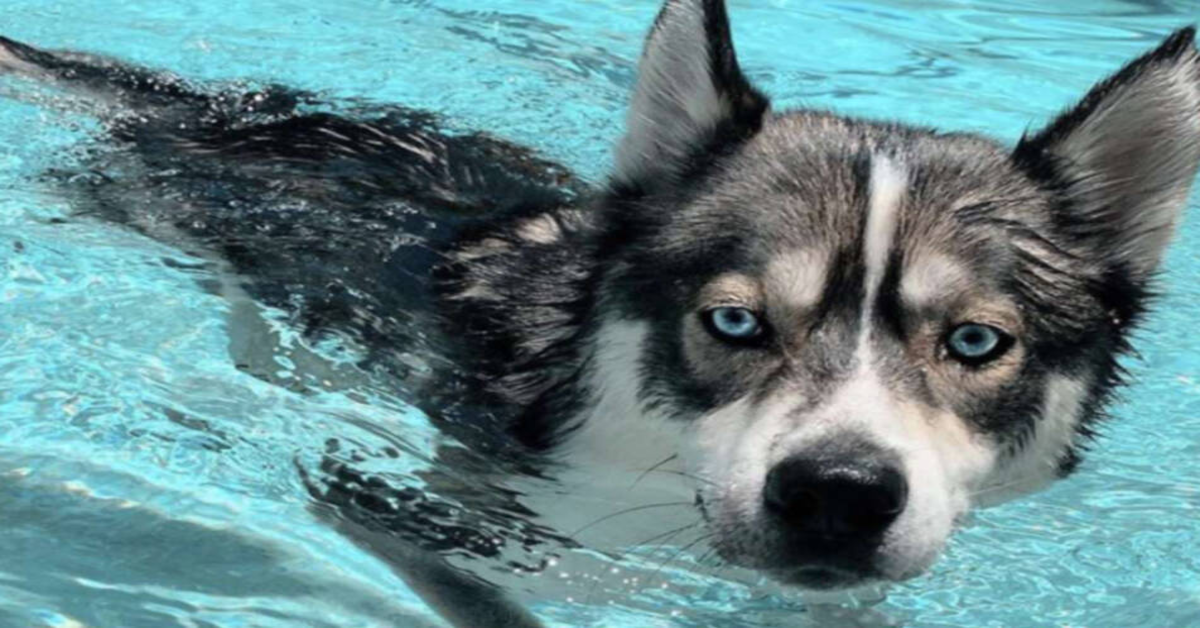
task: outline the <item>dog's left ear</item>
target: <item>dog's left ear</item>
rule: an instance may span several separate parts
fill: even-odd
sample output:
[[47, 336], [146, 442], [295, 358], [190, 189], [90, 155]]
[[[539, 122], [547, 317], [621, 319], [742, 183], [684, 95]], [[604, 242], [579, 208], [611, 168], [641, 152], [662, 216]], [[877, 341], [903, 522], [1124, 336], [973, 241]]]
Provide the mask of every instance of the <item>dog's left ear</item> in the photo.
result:
[[1058, 221], [1066, 233], [1101, 251], [1136, 282], [1142, 283], [1154, 273], [1183, 210], [1200, 160], [1200, 56], [1194, 46], [1194, 27], [1175, 32], [1161, 46], [1130, 63], [1116, 74], [1095, 86], [1075, 108], [1066, 112], [1035, 136], [1022, 138], [1014, 153], [1014, 161], [1034, 176], [1063, 194], [1067, 208]]
[[718, 143], [743, 140], [758, 130], [768, 106], [768, 100], [752, 87], [740, 70], [735, 54], [723, 0], [667, 0], [658, 16], [646, 41], [640, 62], [638, 78], [627, 119], [627, 132], [616, 149], [616, 183], [634, 186], [675, 179], [688, 168], [691, 161]]

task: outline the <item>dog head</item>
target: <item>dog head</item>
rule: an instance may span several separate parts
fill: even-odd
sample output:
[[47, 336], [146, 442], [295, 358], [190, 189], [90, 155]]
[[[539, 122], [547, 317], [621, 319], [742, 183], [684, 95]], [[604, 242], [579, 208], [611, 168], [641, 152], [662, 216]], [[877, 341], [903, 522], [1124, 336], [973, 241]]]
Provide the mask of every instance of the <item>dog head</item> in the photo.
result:
[[[715, 547], [726, 560], [808, 588], [842, 587], [873, 579], [900, 580], [924, 571], [938, 555], [958, 518], [972, 507], [1029, 492], [1072, 469], [1080, 443], [1120, 375], [1116, 362], [1186, 200], [1200, 157], [1200, 59], [1188, 28], [1093, 88], [1078, 105], [1012, 149], [982, 137], [849, 119], [812, 111], [776, 112], [740, 72], [720, 0], [669, 0], [649, 34], [609, 196], [602, 213], [604, 271], [596, 362], [608, 359], [606, 347], [620, 347], [623, 380], [632, 380], [641, 409], [682, 425], [678, 450], [693, 476]], [[592, 369], [595, 390], [623, 385], [601, 364]]]

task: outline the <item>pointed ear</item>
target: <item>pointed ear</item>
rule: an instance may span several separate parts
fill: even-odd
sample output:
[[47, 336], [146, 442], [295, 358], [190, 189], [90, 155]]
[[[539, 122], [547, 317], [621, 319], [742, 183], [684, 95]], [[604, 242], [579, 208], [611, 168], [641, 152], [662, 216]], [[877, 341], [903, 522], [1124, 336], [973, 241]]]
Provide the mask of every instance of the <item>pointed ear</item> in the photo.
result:
[[693, 158], [720, 142], [742, 140], [757, 131], [768, 106], [766, 98], [751, 86], [740, 70], [734, 51], [723, 0], [667, 0], [648, 36], [640, 63], [637, 83], [628, 115], [626, 133], [617, 148], [615, 180], [620, 184], [635, 185], [677, 177], [686, 169]]
[[1194, 28], [1185, 28], [1171, 35], [1161, 46], [1128, 64], [1116, 74], [1095, 86], [1075, 108], [1066, 112], [1036, 136], [1023, 138], [1014, 152], [1014, 160], [1032, 174], [1063, 192], [1068, 206], [1060, 221], [1069, 234], [1087, 240], [1122, 267], [1136, 281], [1145, 281], [1154, 273], [1184, 208], [1200, 159], [1200, 56], [1194, 46]]

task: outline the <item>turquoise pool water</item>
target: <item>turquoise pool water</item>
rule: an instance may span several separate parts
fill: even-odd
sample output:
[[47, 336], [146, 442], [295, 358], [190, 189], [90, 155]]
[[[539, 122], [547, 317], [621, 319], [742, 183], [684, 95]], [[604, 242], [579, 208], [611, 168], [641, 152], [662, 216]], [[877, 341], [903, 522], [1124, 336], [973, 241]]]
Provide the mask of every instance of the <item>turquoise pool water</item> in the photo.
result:
[[[41, 103], [0, 100], [0, 626], [421, 626], [439, 621], [388, 567], [320, 523], [311, 513], [293, 461], [312, 461], [330, 438], [422, 455], [437, 439], [426, 420], [369, 377], [351, 391], [303, 395], [247, 375], [229, 359], [228, 303], [201, 288], [205, 275], [188, 255], [114, 226], [83, 220], [55, 221], [71, 209], [38, 174], [70, 159], [93, 125], [86, 117], [52, 112]], [[603, 176], [621, 121], [641, 39], [658, 5], [654, 0], [410, 0], [121, 2], [7, 0], [2, 34], [39, 44], [108, 53], [200, 78], [276, 81], [338, 97], [402, 103], [444, 112], [455, 125], [484, 128], [536, 147], [594, 179]], [[876, 611], [910, 626], [1200, 626], [1200, 334], [1200, 209], [1194, 202], [1162, 277], [1164, 296], [1138, 339], [1139, 356], [1127, 364], [1136, 377], [1080, 472], [1044, 493], [976, 515], [931, 574], [893, 589]], [[1075, 98], [1092, 83], [1177, 27], [1200, 20], [1200, 3], [1193, 0], [856, 1], [732, 0], [730, 9], [743, 67], [782, 106], [813, 106], [1014, 138]], [[804, 625], [798, 605], [701, 574], [665, 573], [654, 594], [599, 597], [589, 578], [550, 569], [542, 576], [566, 581], [533, 607], [550, 624], [567, 626]], [[285, 341], [301, 342], [280, 316], [276, 328]], [[11, 96], [16, 84], [0, 80], [0, 91]]]

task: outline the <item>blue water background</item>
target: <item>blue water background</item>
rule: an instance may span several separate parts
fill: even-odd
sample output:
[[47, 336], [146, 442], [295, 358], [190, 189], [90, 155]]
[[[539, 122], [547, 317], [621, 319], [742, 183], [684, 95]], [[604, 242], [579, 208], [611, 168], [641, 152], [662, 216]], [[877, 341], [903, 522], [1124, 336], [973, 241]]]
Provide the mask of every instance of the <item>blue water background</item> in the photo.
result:
[[[54, 112], [42, 102], [0, 101], [0, 626], [415, 626], [439, 622], [388, 568], [317, 522], [292, 462], [316, 455], [330, 436], [372, 447], [388, 444], [427, 454], [436, 438], [423, 417], [375, 385], [350, 393], [300, 395], [237, 371], [229, 357], [228, 304], [199, 287], [187, 255], [118, 227], [86, 221], [53, 222], [70, 211], [37, 174], [66, 160], [94, 125], [85, 117]], [[648, 0], [411, 0], [122, 2], [6, 0], [0, 27], [5, 35], [43, 45], [108, 53], [198, 78], [281, 82], [337, 97], [399, 102], [443, 112], [454, 125], [484, 128], [538, 148], [596, 180], [604, 175], [620, 126], [640, 44], [658, 3]], [[1038, 496], [978, 514], [931, 574], [897, 588], [879, 608], [913, 626], [1200, 626], [1200, 209], [1193, 203], [1161, 280], [1164, 296], [1137, 339], [1138, 357], [1127, 364], [1136, 377], [1080, 472]], [[864, 1], [732, 0], [730, 10], [743, 67], [782, 107], [803, 106], [993, 134], [1011, 142], [1078, 96], [1093, 82], [1177, 28], [1200, 19], [1200, 3], [1189, 1]], [[683, 592], [612, 605], [549, 599], [535, 610], [558, 625], [741, 625], [737, 609], [773, 603], [713, 578]]]

